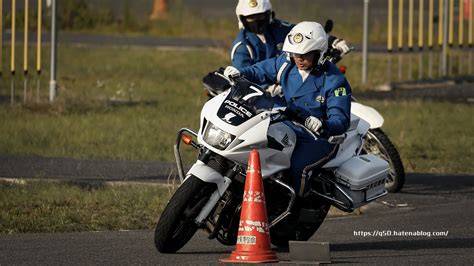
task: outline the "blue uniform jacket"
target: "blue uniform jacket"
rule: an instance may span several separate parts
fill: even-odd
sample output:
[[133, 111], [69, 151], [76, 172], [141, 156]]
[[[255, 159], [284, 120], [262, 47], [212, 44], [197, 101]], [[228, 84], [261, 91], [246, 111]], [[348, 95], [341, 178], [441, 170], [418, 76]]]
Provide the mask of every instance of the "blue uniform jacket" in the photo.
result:
[[294, 25], [288, 23], [280, 20], [274, 19], [267, 30], [264, 35], [266, 42], [264, 44], [256, 34], [246, 30], [245, 29], [241, 30], [233, 42], [230, 53], [232, 65], [237, 68], [241, 68], [252, 65], [263, 60], [279, 56], [282, 52], [283, 43], [286, 36]]
[[254, 65], [240, 69], [241, 74], [251, 81], [260, 84], [271, 84], [276, 83], [277, 74], [281, 67], [286, 62], [288, 64], [283, 71], [280, 80], [287, 106], [294, 111], [298, 112], [303, 118], [310, 116], [318, 117], [323, 123], [324, 136], [338, 135], [346, 132], [350, 124], [351, 88], [343, 74], [337, 68], [333, 63], [326, 62], [323, 71], [312, 71], [304, 82], [295, 64], [289, 61], [286, 54], [283, 54], [278, 57], [265, 60]]

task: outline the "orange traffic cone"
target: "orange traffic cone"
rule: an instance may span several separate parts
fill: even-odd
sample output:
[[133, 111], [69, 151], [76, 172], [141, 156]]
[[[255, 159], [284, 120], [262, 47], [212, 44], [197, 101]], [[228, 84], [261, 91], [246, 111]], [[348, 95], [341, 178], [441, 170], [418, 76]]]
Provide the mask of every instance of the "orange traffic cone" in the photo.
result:
[[266, 210], [265, 197], [263, 183], [261, 174], [259, 154], [257, 150], [253, 150], [250, 154], [248, 165], [246, 180], [240, 219], [237, 241], [236, 250], [232, 252], [229, 258], [219, 260], [222, 262], [245, 263], [252, 263], [275, 262], [279, 261], [276, 255], [271, 249], [271, 245], [268, 220]]

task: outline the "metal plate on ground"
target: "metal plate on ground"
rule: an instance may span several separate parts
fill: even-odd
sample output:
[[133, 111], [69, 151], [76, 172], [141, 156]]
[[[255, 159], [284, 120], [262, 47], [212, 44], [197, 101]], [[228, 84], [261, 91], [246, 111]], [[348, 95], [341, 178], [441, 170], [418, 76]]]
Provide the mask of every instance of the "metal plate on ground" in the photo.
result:
[[289, 241], [289, 248], [290, 262], [301, 264], [312, 264], [331, 263], [329, 244], [329, 242], [323, 242], [301, 241]]

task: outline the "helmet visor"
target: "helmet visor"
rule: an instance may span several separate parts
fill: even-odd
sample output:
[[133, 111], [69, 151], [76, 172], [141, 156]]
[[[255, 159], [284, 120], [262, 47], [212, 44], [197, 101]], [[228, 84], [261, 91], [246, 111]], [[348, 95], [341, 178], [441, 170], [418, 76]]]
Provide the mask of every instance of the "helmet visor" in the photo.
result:
[[316, 51], [311, 51], [304, 54], [293, 53], [289, 53], [290, 57], [295, 58], [300, 58], [307, 59], [309, 58], [314, 60], [318, 60], [321, 54], [321, 51], [315, 50]]
[[263, 12], [265, 13], [261, 13], [248, 16], [241, 16], [241, 20], [245, 28], [246, 29], [256, 34], [263, 34], [266, 30], [270, 22], [270, 12]]

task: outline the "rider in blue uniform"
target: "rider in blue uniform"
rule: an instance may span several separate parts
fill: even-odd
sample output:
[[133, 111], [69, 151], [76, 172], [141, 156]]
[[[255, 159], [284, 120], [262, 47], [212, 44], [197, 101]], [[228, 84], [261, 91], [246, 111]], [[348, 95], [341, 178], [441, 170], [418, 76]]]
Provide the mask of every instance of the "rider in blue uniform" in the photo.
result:
[[251, 65], [264, 60], [275, 57], [281, 54], [282, 45], [282, 41], [291, 29], [294, 26], [280, 20], [274, 19], [265, 32], [261, 34], [265, 42], [256, 34], [245, 29], [241, 30], [233, 42], [231, 52], [231, 57], [232, 65], [238, 68], [240, 68]]
[[[236, 9], [236, 13], [239, 23], [239, 27], [240, 31], [233, 42], [231, 47], [230, 54], [232, 65], [237, 68], [241, 68], [252, 65], [263, 60], [279, 56], [282, 52], [284, 40], [286, 36], [294, 26], [294, 25], [284, 21], [276, 19], [271, 5], [270, 0], [239, 0]], [[340, 50], [342, 55], [348, 52], [349, 48], [344, 40], [331, 36], [330, 39], [330, 45], [335, 49]]]
[[[292, 29], [285, 39], [283, 49], [284, 53], [278, 57], [265, 60], [254, 65], [240, 69], [230, 66], [225, 69], [224, 75], [243, 75], [251, 81], [260, 84], [280, 83], [282, 87], [272, 87], [267, 90], [273, 95], [283, 95], [289, 109], [299, 114], [306, 128], [293, 124], [289, 124], [296, 134], [297, 140], [291, 160], [290, 175], [293, 179], [293, 187], [301, 197], [307, 189], [306, 185], [309, 167], [328, 156], [335, 146], [327, 142], [328, 136], [338, 135], [346, 132], [350, 124], [351, 88], [344, 76], [334, 64], [324, 60], [324, 54], [328, 47], [328, 39], [323, 27], [317, 22], [301, 22]], [[313, 134], [321, 136], [316, 139]]]

